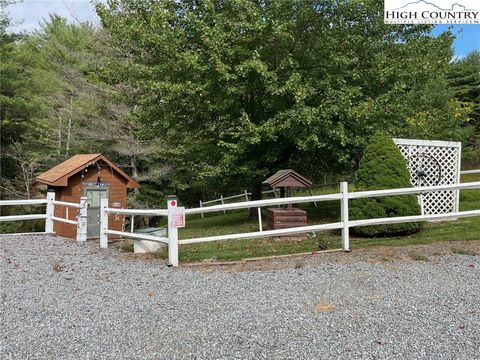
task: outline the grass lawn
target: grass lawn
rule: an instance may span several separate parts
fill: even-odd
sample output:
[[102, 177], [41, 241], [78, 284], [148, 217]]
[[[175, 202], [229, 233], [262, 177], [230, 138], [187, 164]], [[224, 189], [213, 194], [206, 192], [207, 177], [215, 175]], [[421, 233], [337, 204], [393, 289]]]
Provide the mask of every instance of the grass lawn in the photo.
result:
[[[180, 261], [184, 262], [199, 261], [206, 259], [212, 259], [220, 261], [237, 260], [246, 258], [289, 254], [318, 251], [325, 249], [341, 248], [340, 231], [325, 231], [309, 235], [307, 240], [254, 239], [248, 240], [237, 240], [210, 242], [180, 246], [179, 251]], [[457, 220], [427, 223], [419, 233], [408, 236], [388, 238], [361, 238], [351, 237], [351, 249], [372, 246], [392, 246], [422, 244], [448, 240], [454, 241], [473, 240], [480, 240], [480, 217], [471, 217]], [[203, 219], [198, 215], [188, 216], [186, 220], [187, 227], [179, 230], [179, 239], [184, 239], [208, 236], [258, 231], [258, 221], [247, 221], [248, 210], [243, 210], [224, 213], [207, 213]], [[340, 221], [340, 208], [339, 201], [320, 202], [316, 208], [313, 204], [303, 204], [298, 207], [308, 211], [308, 224], [316, 224]], [[461, 194], [460, 207], [461, 211], [480, 209], [480, 190], [463, 190]], [[480, 175], [469, 175], [462, 178], [462, 182], [479, 181]], [[266, 208], [262, 214], [264, 227], [266, 227]], [[158, 257], [165, 258], [167, 253], [156, 253]], [[334, 188], [328, 192], [337, 192]]]

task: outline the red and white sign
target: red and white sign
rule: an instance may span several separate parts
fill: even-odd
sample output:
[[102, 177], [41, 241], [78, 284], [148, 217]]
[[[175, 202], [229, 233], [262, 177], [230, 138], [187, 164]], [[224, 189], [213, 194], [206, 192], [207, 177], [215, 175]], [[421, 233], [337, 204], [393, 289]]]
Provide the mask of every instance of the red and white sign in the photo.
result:
[[169, 225], [172, 227], [176, 228], [180, 228], [185, 227], [185, 207], [174, 207], [169, 209]]

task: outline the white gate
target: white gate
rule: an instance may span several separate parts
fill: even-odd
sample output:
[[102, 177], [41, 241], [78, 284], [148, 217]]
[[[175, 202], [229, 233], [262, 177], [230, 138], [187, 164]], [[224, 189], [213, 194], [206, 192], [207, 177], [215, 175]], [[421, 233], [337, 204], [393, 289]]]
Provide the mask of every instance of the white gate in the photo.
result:
[[[457, 142], [437, 141], [406, 139], [393, 139], [403, 155], [406, 159], [411, 178], [411, 182], [414, 187], [435, 186], [456, 184], [460, 184], [461, 147], [461, 143]], [[459, 190], [448, 190], [419, 195], [419, 200], [421, 207], [422, 215], [441, 214], [455, 212], [459, 212]]]

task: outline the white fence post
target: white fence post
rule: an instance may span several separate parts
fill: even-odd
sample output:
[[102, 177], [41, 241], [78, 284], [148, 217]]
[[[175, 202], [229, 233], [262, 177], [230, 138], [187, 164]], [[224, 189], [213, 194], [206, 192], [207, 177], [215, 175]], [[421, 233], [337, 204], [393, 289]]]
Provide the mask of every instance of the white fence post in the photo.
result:
[[80, 199], [80, 203], [79, 214], [77, 220], [77, 235], [76, 240], [80, 242], [85, 242], [87, 239], [87, 197], [81, 197]]
[[172, 217], [173, 215], [171, 209], [177, 208], [177, 197], [172, 195], [167, 196], [168, 212], [168, 257], [169, 265], [174, 266], [178, 266], [178, 228], [171, 226], [173, 221]]
[[103, 248], [107, 248], [108, 246], [108, 236], [105, 232], [108, 228], [108, 218], [109, 214], [104, 210], [109, 207], [108, 206], [108, 199], [101, 199], [100, 202], [100, 247]]
[[262, 222], [262, 216], [261, 209], [259, 206], [257, 209], [258, 213], [259, 229], [260, 233], [261, 232], [263, 231]]
[[48, 190], [47, 195], [46, 216], [47, 216], [45, 222], [45, 232], [48, 233], [53, 233], [54, 227], [53, 217], [54, 215], [54, 206], [53, 202], [55, 199], [55, 192], [49, 191]]
[[340, 182], [340, 190], [342, 195], [341, 204], [341, 221], [343, 222], [342, 235], [342, 247], [345, 252], [350, 252], [349, 237], [349, 217], [348, 194], [348, 182]]
[[[244, 192], [245, 200], [246, 201], [248, 202], [249, 201], [248, 194], [247, 190], [245, 188]], [[250, 210], [250, 208], [247, 209]]]
[[[202, 207], [202, 200], [200, 200], [199, 205], [201, 209]], [[204, 215], [202, 211], [201, 213], [201, 217], [204, 218]]]
[[[313, 196], [313, 192], [310, 186], [309, 191], [310, 195]], [[313, 202], [315, 207], [317, 208], [318, 207], [317, 202], [313, 201], [315, 202]]]
[[[221, 200], [221, 204], [224, 205], [224, 202], [223, 195], [221, 195], [220, 200]], [[226, 214], [226, 212], [224, 209], [223, 213]]]

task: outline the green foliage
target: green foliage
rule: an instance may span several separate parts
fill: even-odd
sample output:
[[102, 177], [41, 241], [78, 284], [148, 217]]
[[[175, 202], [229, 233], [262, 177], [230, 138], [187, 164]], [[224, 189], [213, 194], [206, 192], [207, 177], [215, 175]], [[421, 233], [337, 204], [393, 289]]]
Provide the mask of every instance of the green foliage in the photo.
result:
[[[314, 180], [348, 173], [355, 168], [367, 139], [380, 128], [395, 136], [430, 138], [475, 142], [476, 136], [467, 124], [472, 102], [463, 96], [471, 91], [458, 90], [476, 79], [476, 60], [451, 64], [453, 35], [448, 31], [434, 38], [430, 26], [388, 25], [383, 23], [382, 6], [377, 0], [325, 2], [292, 0], [274, 1], [163, 0], [159, 1], [111, 0], [98, 3], [97, 8], [103, 27], [95, 28], [87, 24], [74, 24], [54, 15], [37, 31], [20, 35], [6, 33], [9, 19], [3, 15], [0, 19], [2, 61], [0, 65], [2, 84], [0, 91], [2, 131], [2, 182], [6, 179], [8, 188], [18, 187], [21, 178], [33, 179], [36, 174], [77, 152], [103, 152], [147, 187], [130, 198], [132, 204], [156, 206], [166, 193], [176, 193], [186, 205], [192, 205], [214, 193], [236, 193], [245, 189], [258, 189], [265, 177], [280, 168], [293, 168]], [[35, 159], [34, 166], [24, 170], [25, 159]], [[454, 67], [460, 75], [445, 76]], [[2, 10], [10, 1], [0, 0]]]
[[415, 252], [410, 252], [409, 255], [410, 259], [417, 261], [429, 261], [429, 259], [426, 255], [417, 253]]
[[16, 233], [19, 232], [20, 222], [16, 221], [11, 221], [13, 222], [1, 222], [0, 225], [0, 234]]
[[58, 48], [60, 44], [54, 45], [52, 30], [65, 32], [69, 27], [63, 19], [52, 17], [50, 23], [46, 23], [41, 31], [35, 34], [2, 36], [2, 60], [0, 70], [2, 81], [0, 97], [2, 129], [1, 136], [2, 147], [1, 160], [2, 174], [1, 178], [2, 198], [30, 198], [33, 194], [33, 186], [35, 175], [64, 159], [64, 155], [59, 146], [65, 133], [57, 124], [57, 119], [62, 117], [66, 125], [67, 112], [73, 111], [69, 98], [70, 89], [53, 64], [61, 58], [58, 53], [51, 51]]
[[453, 88], [456, 98], [467, 106], [469, 106], [469, 111], [470, 121], [473, 122], [476, 127], [480, 129], [480, 51], [473, 51], [465, 57], [457, 60], [451, 64], [448, 74], [448, 80], [451, 87]]
[[476, 254], [475, 252], [468, 249], [466, 249], [458, 247], [453, 247], [452, 246], [451, 251], [453, 254], [466, 255], [471, 256], [475, 256]]
[[468, 141], [463, 143], [467, 146], [463, 149], [462, 154], [463, 158], [475, 161], [480, 162], [480, 51], [473, 51], [465, 57], [457, 60], [451, 64], [448, 74], [448, 81], [463, 112], [466, 113], [466, 120], [464, 124], [464, 128], [470, 130], [468, 134]]
[[[384, 134], [378, 133], [373, 136], [370, 144], [368, 145], [360, 162], [356, 187], [358, 191], [406, 188], [411, 186], [409, 173], [404, 159], [394, 142]], [[405, 216], [421, 214], [416, 195], [405, 195], [403, 196], [395, 196], [359, 199], [353, 201], [350, 210], [352, 220]], [[418, 223], [402, 223], [396, 224], [369, 226], [354, 228], [354, 233], [364, 236], [393, 236], [411, 233], [419, 231], [422, 226]]]
[[[269, 174], [282, 167], [291, 167], [314, 179], [324, 173], [337, 173], [350, 170], [357, 161], [367, 138], [380, 128], [398, 136], [422, 134], [447, 140], [453, 137], [464, 119], [455, 118], [444, 78], [451, 58], [452, 35], [447, 32], [438, 37], [430, 36], [430, 26], [392, 26], [383, 23], [382, 6], [377, 0], [328, 2], [299, 1], [295, 0], [260, 2], [246, 1], [172, 1], [140, 2], [133, 0], [114, 0], [96, 6], [103, 26], [111, 32], [114, 44], [122, 49], [128, 62], [117, 70], [134, 91], [138, 119], [173, 150], [169, 159], [175, 160], [175, 170], [171, 175], [176, 187], [185, 190], [253, 187]], [[423, 113], [429, 114], [424, 123], [412, 126], [406, 121]]]
[[[161, 168], [160, 149], [147, 140], [148, 129], [138, 126], [127, 100], [131, 94], [119, 82], [114, 68], [117, 61], [115, 48], [108, 45], [108, 34], [87, 24], [71, 24], [59, 16], [53, 15], [38, 30], [21, 36], [9, 35], [3, 32], [3, 23], [8, 24], [8, 17], [2, 23], [2, 60], [0, 69], [2, 80], [2, 85], [0, 94], [2, 130], [1, 178], [2, 198], [32, 197], [34, 179], [37, 174], [78, 152], [105, 154], [114, 161], [124, 166], [138, 180], [158, 181], [168, 173]], [[140, 198], [143, 205], [150, 202]]]

